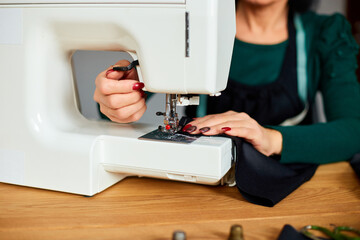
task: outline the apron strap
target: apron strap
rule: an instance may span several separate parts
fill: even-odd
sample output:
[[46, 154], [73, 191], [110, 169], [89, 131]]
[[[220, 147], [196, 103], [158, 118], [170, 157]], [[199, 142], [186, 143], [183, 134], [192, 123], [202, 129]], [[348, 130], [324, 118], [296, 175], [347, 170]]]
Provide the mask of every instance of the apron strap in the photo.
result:
[[306, 105], [307, 99], [307, 61], [306, 42], [306, 38], [304, 28], [299, 14], [295, 14], [294, 20], [294, 24], [296, 29], [296, 33], [297, 53], [297, 66], [298, 88], [298, 93], [301, 100], [303, 101], [304, 105]]

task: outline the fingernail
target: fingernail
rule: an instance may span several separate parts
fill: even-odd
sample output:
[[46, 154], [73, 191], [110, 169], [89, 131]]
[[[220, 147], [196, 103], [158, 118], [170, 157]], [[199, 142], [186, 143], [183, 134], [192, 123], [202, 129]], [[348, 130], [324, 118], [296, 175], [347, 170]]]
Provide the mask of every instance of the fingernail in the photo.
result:
[[139, 90], [143, 88], [144, 88], [144, 83], [139, 82], [134, 84], [132, 89], [135, 90]]
[[106, 71], [106, 78], [108, 75], [109, 74], [115, 71], [116, 70], [110, 69]]
[[202, 133], [208, 132], [210, 129], [210, 127], [205, 127], [198, 130]]
[[145, 97], [146, 94], [145, 93], [143, 90], [138, 91], [140, 92], [142, 98]]
[[196, 126], [190, 126], [190, 127], [186, 129], [186, 132], [190, 133], [194, 132], [197, 128]]
[[230, 131], [232, 129], [229, 127], [223, 127], [221, 130], [224, 132]]
[[183, 131], [185, 132], [188, 128], [192, 126], [191, 124], [188, 124], [184, 126], [182, 130]]

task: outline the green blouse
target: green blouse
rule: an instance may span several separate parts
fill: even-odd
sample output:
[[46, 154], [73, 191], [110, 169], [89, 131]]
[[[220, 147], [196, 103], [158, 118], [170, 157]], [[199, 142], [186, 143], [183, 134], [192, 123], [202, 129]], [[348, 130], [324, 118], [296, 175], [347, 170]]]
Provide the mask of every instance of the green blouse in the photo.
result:
[[[286, 126], [268, 126], [281, 132], [283, 136], [283, 148], [280, 163], [293, 163], [297, 162], [321, 164], [346, 160], [352, 157], [355, 153], [360, 152], [360, 87], [355, 74], [357, 63], [356, 57], [359, 48], [351, 34], [351, 27], [345, 18], [339, 14], [329, 16], [319, 15], [312, 12], [301, 14], [300, 18], [305, 35], [306, 77], [307, 94], [312, 104], [318, 91], [322, 93], [327, 123], [318, 123], [310, 125]], [[235, 44], [230, 74], [231, 78], [244, 84], [253, 85], [268, 83], [275, 80], [280, 72], [287, 41], [274, 45], [256, 45], [235, 40]], [[248, 59], [245, 63], [240, 59]]]
[[262, 85], [271, 83], [277, 79], [281, 69], [287, 46], [288, 46], [288, 41], [273, 45], [260, 45], [243, 42], [235, 38], [233, 54], [230, 69], [229, 78], [230, 78], [240, 83], [248, 85]]

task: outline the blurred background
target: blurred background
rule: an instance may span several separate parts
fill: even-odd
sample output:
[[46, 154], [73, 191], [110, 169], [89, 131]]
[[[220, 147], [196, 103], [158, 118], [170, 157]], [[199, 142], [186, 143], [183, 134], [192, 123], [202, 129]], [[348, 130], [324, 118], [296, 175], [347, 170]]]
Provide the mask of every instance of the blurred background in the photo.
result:
[[[77, 98], [80, 112], [88, 119], [93, 120], [100, 120], [100, 114], [98, 110], [97, 104], [93, 99], [93, 95], [95, 87], [95, 79], [98, 74], [117, 62], [119, 59], [126, 59], [131, 61], [131, 57], [126, 53], [96, 51], [77, 51], [73, 56], [72, 61], [75, 84], [77, 91]], [[315, 11], [322, 14], [332, 14], [336, 12], [340, 13], [346, 16], [352, 26], [353, 34], [360, 46], [360, 0], [319, 0]], [[155, 112], [160, 111], [164, 111], [165, 105], [165, 94], [156, 94], [148, 100], [148, 109], [140, 121], [144, 123], [151, 123], [157, 125], [162, 123], [162, 117], [155, 116]], [[178, 111], [180, 116], [182, 115], [183, 111], [182, 107], [178, 107]], [[360, 69], [357, 70], [358, 79], [360, 80]], [[320, 112], [320, 119], [325, 120], [324, 116]], [[358, 55], [358, 60], [360, 63], [360, 55]], [[322, 101], [320, 97], [318, 101]]]

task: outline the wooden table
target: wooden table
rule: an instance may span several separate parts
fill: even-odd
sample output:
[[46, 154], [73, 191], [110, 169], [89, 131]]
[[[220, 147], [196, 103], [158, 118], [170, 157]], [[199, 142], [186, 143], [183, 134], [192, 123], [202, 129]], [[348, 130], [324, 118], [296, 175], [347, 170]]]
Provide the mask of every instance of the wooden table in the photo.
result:
[[343, 162], [321, 166], [311, 181], [306, 183], [273, 208], [264, 207], [251, 204], [245, 201], [235, 188], [216, 186], [207, 186], [185, 183], [161, 180], [141, 178], [128, 178], [99, 194], [93, 197], [88, 197], [11, 185], [0, 183], [0, 239], [48, 239], [52, 240], [57, 239], [155, 239], [160, 240], [171, 239], [172, 231], [181, 229], [187, 232], [188, 240], [199, 239], [226, 239], [232, 224], [241, 224], [245, 232], [245, 239], [276, 239], [284, 224], [290, 224], [298, 229], [307, 224], [315, 224], [327, 227], [331, 224], [342, 225], [350, 225], [360, 229], [360, 182], [348, 163]]

